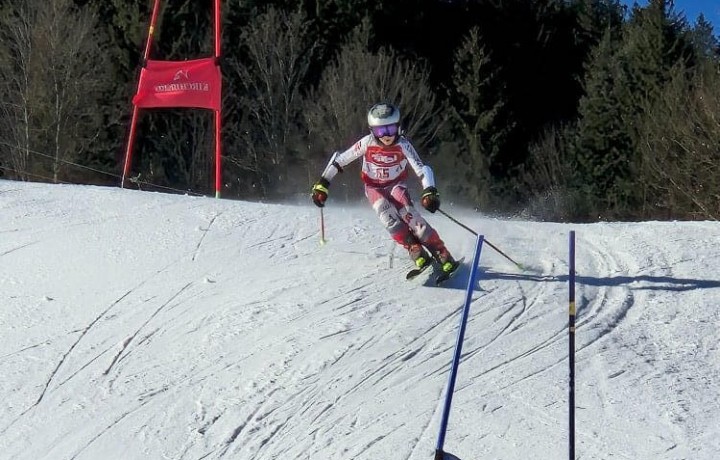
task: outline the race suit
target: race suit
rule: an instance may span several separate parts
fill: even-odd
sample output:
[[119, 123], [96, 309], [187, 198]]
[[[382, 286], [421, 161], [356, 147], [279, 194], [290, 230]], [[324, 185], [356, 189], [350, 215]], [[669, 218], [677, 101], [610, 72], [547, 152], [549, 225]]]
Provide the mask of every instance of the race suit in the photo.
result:
[[435, 186], [432, 169], [423, 163], [412, 145], [406, 138], [401, 136], [394, 144], [386, 146], [375, 139], [372, 134], [368, 134], [348, 149], [334, 154], [322, 174], [322, 178], [329, 182], [349, 164], [362, 157], [361, 178], [365, 185], [365, 195], [382, 223], [396, 242], [409, 249], [411, 245], [419, 243], [436, 253], [444, 249], [444, 244], [437, 233], [420, 214], [414, 206], [407, 189], [408, 165], [421, 181], [423, 188]]

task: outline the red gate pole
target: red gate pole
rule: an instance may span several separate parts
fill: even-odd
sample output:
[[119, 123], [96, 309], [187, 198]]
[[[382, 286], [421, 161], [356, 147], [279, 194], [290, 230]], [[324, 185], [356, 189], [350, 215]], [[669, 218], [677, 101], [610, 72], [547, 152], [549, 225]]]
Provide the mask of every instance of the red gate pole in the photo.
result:
[[[121, 188], [124, 188], [124, 183], [127, 176], [130, 172], [132, 154], [132, 150], [136, 133], [136, 126], [139, 109], [137, 105], [133, 104], [133, 110], [130, 130], [127, 147], [126, 148], [123, 172], [121, 183]], [[158, 15], [160, 0], [155, 0], [154, 3], [148, 34], [144, 51], [142, 65], [145, 66], [149, 56]]]

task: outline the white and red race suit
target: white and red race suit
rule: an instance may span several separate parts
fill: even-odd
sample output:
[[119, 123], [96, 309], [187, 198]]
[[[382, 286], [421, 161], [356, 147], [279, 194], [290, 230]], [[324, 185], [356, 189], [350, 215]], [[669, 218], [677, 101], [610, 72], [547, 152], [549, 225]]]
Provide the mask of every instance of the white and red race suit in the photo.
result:
[[322, 174], [322, 178], [329, 182], [349, 164], [362, 157], [361, 177], [365, 185], [365, 194], [380, 220], [389, 232], [394, 240], [406, 248], [419, 242], [435, 253], [444, 249], [444, 244], [437, 233], [420, 214], [414, 206], [407, 190], [408, 165], [420, 180], [424, 188], [435, 186], [433, 171], [430, 167], [424, 164], [410, 142], [405, 137], [399, 136], [397, 142], [387, 146], [378, 141], [372, 134], [368, 134], [348, 149], [334, 154]]

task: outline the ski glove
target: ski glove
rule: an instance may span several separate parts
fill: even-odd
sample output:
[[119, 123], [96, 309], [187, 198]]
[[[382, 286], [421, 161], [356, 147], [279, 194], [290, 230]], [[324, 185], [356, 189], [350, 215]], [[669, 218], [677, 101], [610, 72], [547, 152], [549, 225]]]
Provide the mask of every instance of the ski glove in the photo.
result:
[[438, 191], [435, 187], [428, 187], [423, 190], [421, 201], [422, 206], [431, 213], [435, 213], [439, 209], [440, 205], [440, 199]]
[[322, 178], [317, 182], [316, 182], [312, 188], [312, 199], [315, 205], [322, 208], [324, 206], [327, 199], [329, 183], [326, 179]]

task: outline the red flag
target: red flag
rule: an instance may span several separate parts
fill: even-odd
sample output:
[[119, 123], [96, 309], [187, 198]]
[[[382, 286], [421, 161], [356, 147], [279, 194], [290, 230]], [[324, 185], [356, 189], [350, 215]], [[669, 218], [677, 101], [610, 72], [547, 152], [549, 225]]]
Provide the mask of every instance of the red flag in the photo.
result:
[[147, 65], [141, 72], [137, 93], [133, 99], [133, 104], [141, 108], [156, 108], [189, 107], [221, 110], [221, 76], [219, 67], [214, 57], [201, 59], [184, 61], [166, 61], [148, 60]]

